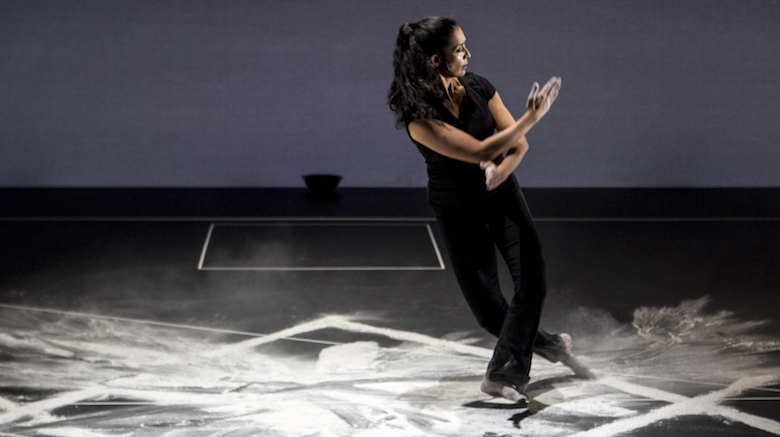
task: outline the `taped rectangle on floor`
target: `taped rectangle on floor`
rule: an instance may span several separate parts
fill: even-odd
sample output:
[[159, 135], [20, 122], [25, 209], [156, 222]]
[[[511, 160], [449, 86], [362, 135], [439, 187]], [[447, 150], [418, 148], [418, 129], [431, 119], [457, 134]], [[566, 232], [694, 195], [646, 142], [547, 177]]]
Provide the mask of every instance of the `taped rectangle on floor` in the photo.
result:
[[204, 244], [199, 265], [199, 270], [443, 270], [444, 266], [437, 244], [429, 224], [425, 223], [367, 222], [266, 222], [262, 223], [216, 223], [211, 225]]

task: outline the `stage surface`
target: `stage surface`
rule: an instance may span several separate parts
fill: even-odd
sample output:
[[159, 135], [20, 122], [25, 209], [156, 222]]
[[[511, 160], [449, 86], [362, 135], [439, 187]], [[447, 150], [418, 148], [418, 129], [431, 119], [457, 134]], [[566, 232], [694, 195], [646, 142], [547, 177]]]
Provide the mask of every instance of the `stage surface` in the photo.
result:
[[[130, 193], [95, 192], [15, 190], [0, 205], [0, 436], [353, 436], [357, 437], [446, 436], [780, 436], [780, 217], [766, 205], [706, 202], [693, 191], [643, 198], [612, 192], [597, 198], [530, 190], [528, 196], [544, 246], [549, 288], [542, 323], [547, 330], [571, 334], [576, 352], [600, 377], [595, 380], [577, 379], [565, 366], [534, 356], [527, 409], [489, 398], [478, 389], [495, 340], [477, 325], [458, 289], [437, 225], [418, 190], [349, 191], [327, 198], [313, 198], [298, 190], [186, 193], [144, 204], [143, 190]], [[508, 272], [502, 265], [501, 276], [505, 291], [511, 290]]]

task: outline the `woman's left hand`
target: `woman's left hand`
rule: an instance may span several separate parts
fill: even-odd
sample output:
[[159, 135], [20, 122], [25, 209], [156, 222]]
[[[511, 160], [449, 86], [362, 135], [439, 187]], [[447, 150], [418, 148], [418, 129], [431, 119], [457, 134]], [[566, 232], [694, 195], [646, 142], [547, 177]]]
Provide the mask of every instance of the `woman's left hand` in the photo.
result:
[[486, 188], [489, 191], [491, 191], [498, 187], [506, 179], [507, 175], [500, 171], [497, 166], [493, 162], [489, 161], [484, 161], [480, 163], [480, 168], [484, 170], [485, 174]]

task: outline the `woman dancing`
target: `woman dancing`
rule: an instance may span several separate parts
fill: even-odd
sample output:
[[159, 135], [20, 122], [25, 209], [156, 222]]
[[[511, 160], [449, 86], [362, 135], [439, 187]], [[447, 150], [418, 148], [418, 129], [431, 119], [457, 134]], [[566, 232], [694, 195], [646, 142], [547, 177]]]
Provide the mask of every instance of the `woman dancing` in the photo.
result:
[[[521, 403], [527, 402], [526, 390], [533, 351], [553, 362], [561, 361], [581, 377], [594, 378], [593, 374], [571, 351], [571, 338], [566, 334], [552, 334], [538, 328], [546, 289], [545, 267], [539, 238], [531, 215], [513, 172], [529, 148], [525, 135], [548, 111], [558, 95], [561, 79], [554, 76], [541, 90], [535, 82], [527, 101], [526, 113], [519, 119], [514, 119], [489, 81], [466, 71], [471, 54], [465, 45], [466, 36], [454, 20], [442, 17], [428, 17], [416, 23], [406, 23], [400, 29], [393, 56], [394, 79], [388, 94], [388, 104], [395, 113], [398, 127], [404, 126], [426, 161], [429, 180], [428, 199], [442, 231], [453, 268], [462, 291], [479, 324], [499, 339], [481, 386], [483, 392]], [[511, 273], [515, 288], [511, 302], [506, 303], [499, 286], [495, 246], [499, 249]]]

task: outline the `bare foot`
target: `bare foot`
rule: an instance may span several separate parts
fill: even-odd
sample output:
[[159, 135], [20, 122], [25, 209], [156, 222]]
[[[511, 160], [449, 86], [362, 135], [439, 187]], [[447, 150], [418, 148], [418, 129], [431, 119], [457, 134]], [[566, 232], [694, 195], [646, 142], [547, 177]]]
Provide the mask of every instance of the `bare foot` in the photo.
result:
[[506, 383], [497, 381], [492, 381], [485, 377], [481, 384], [481, 391], [495, 397], [502, 397], [517, 403], [528, 402], [527, 396]]
[[576, 376], [587, 379], [597, 379], [597, 377], [588, 366], [572, 353], [573, 346], [573, 342], [570, 335], [564, 333], [560, 335], [565, 344], [567, 353], [569, 353], [570, 357], [562, 363], [568, 367], [574, 372]]

